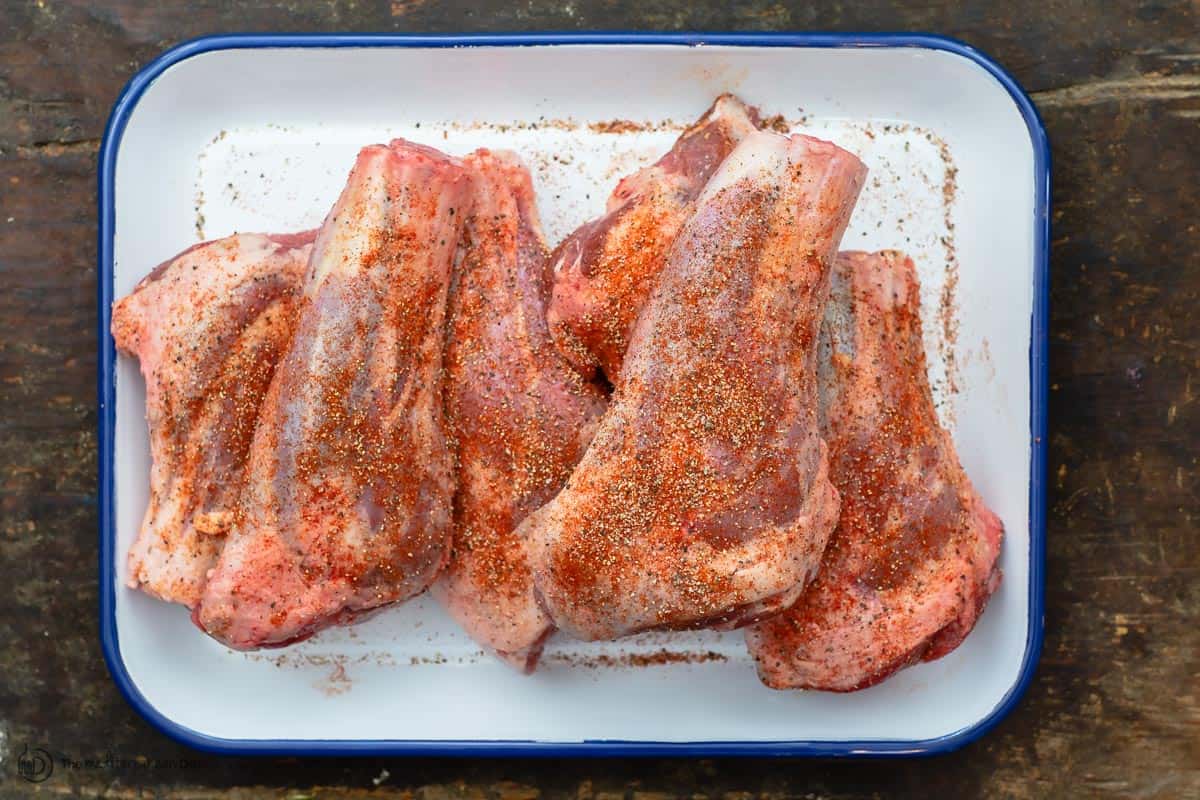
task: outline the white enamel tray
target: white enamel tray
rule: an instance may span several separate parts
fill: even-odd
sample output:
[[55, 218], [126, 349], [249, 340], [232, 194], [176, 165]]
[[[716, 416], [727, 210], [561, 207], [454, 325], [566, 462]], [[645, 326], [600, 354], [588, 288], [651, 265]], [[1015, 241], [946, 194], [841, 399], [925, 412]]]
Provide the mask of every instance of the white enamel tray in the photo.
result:
[[[194, 746], [229, 753], [815, 754], [916, 754], [952, 749], [982, 734], [1014, 705], [1032, 672], [1041, 642], [1047, 256], [1048, 153], [1044, 133], [1029, 100], [999, 66], [962, 44], [931, 36], [586, 34], [495, 37], [234, 36], [200, 39], [167, 52], [133, 79], [114, 109], [102, 152], [100, 181], [101, 631], [106, 658], [123, 693], [154, 725]], [[760, 685], [739, 634], [662, 634], [591, 646], [554, 639], [537, 674], [523, 678], [480, 652], [432, 603], [422, 599], [287, 649], [248, 655], [229, 651], [192, 627], [187, 612], [125, 588], [125, 556], [145, 509], [149, 461], [143, 387], [135, 361], [115, 356], [108, 328], [110, 302], [128, 292], [151, 267], [196, 241], [242, 231], [287, 232], [317, 226], [339, 192], [358, 146], [400, 135], [460, 154], [483, 145], [516, 149], [531, 165], [550, 242], [599, 212], [617, 179], [665, 151], [678, 132], [726, 90], [801, 131], [832, 139], [861, 155], [873, 172], [842, 246], [857, 249], [900, 248], [915, 256], [923, 279], [923, 314], [935, 393], [970, 477], [1006, 526], [1002, 585], [968, 640], [946, 659], [908, 669], [876, 687], [850, 695], [771, 691]]]

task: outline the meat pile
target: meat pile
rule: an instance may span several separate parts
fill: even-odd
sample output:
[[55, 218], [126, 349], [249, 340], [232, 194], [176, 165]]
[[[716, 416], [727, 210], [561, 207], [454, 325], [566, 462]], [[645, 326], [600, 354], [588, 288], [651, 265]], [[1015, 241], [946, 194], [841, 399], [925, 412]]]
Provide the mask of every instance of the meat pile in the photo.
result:
[[552, 632], [601, 641], [651, 629], [741, 628], [767, 686], [852, 692], [911, 664], [948, 654], [968, 634], [1000, 580], [997, 561], [1003, 528], [970, 483], [934, 410], [922, 342], [916, 269], [902, 253], [837, 253], [867, 171], [857, 157], [827, 141], [766, 130], [758, 111], [725, 94], [655, 163], [619, 181], [601, 218], [584, 224], [551, 252], [542, 235], [529, 171], [513, 153], [482, 150], [460, 159], [403, 139], [362, 149], [341, 195], [318, 231], [282, 236], [241, 234], [196, 246], [158, 267], [112, 309], [116, 346], [142, 363], [153, 464], [149, 507], [128, 559], [128, 585], [190, 608], [199, 628], [234, 649], [283, 646], [429, 590], [474, 639], [516, 668], [531, 673]]

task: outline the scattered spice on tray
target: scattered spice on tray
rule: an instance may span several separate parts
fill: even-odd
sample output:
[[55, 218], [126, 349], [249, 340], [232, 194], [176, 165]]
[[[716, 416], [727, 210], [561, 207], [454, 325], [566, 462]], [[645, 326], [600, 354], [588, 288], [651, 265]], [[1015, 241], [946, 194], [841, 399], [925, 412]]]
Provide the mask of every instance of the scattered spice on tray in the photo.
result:
[[727, 655], [714, 651], [681, 651], [664, 649], [646, 653], [629, 653], [585, 655], [565, 653], [546, 654], [543, 658], [543, 664], [557, 664], [594, 669], [609, 669], [614, 668], [660, 666], [675, 664], [697, 664], [728, 661]]
[[606, 133], [617, 134], [633, 132], [639, 132], [645, 130], [645, 125], [628, 120], [621, 120], [615, 119], [613, 120], [591, 123], [587, 127], [595, 133]]
[[959, 390], [959, 371], [956, 354], [959, 329], [959, 318], [957, 296], [959, 280], [959, 268], [954, 235], [953, 210], [957, 194], [957, 168], [947, 142], [931, 132], [926, 132], [926, 139], [937, 147], [945, 170], [942, 191], [943, 219], [947, 233], [941, 239], [945, 254], [945, 278], [939, 299], [938, 314], [942, 334], [939, 340], [939, 353], [946, 366], [947, 387], [949, 394], [957, 394]]

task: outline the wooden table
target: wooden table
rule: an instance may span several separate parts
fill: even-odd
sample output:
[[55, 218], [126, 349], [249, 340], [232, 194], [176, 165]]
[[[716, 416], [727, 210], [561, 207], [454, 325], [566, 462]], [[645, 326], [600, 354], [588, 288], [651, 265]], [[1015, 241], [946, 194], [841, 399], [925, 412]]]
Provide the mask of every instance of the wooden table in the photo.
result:
[[[1195, 2], [1095, 3], [1048, 0], [925, 2], [905, 11], [879, 0], [819, 5], [752, 0], [740, 4], [667, 0], [569, 0], [540, 9], [535, 3], [478, 4], [447, 0], [249, 4], [221, 2], [146, 4], [2, 0], [0, 7], [0, 579], [0, 796], [84, 794], [118, 797], [326, 797], [517, 798], [814, 797], [1200, 797], [1200, 546], [1197, 541], [1200, 429], [1200, 7]], [[105, 670], [97, 639], [95, 157], [107, 112], [127, 78], [164, 48], [187, 37], [222, 31], [475, 31], [635, 29], [671, 30], [929, 30], [961, 38], [994, 56], [1033, 94], [1054, 144], [1049, 537], [1045, 649], [1037, 675], [1020, 707], [986, 738], [950, 756], [918, 761], [841, 762], [765, 760], [644, 761], [277, 760], [219, 759], [190, 751], [157, 733], [124, 703]], [[17, 777], [16, 762], [26, 746], [78, 761], [36, 785]], [[128, 763], [86, 765], [110, 753]]]

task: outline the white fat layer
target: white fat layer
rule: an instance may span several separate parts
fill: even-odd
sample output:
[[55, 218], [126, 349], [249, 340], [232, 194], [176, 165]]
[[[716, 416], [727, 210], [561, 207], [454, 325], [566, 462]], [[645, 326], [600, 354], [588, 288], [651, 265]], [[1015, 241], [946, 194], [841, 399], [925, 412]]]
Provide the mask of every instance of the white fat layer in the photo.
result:
[[788, 152], [791, 141], [787, 136], [768, 131], [758, 131], [746, 137], [729, 155], [707, 185], [696, 202], [697, 207], [704, 205], [720, 192], [744, 180], [764, 176], [777, 176], [785, 170], [789, 162]]

